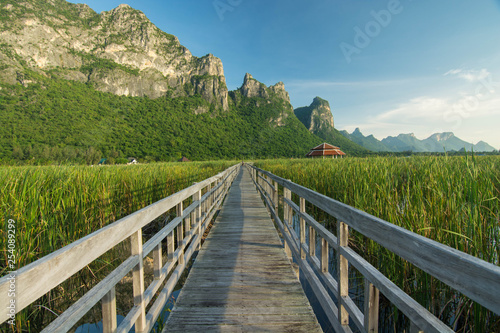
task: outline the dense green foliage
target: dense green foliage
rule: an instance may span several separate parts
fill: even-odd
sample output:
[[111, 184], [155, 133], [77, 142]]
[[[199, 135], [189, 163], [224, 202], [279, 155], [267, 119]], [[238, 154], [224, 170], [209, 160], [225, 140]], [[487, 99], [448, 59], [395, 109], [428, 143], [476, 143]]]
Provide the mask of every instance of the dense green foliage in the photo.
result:
[[[261, 161], [255, 165], [278, 175], [414, 232], [475, 256], [496, 265], [500, 265], [500, 181], [500, 156], [480, 157], [415, 157], [406, 158], [360, 158], [325, 160]], [[349, 244], [406, 292], [440, 318], [460, 331], [491, 332], [500, 330], [500, 317], [481, 307], [402, 259], [352, 230]], [[336, 233], [335, 222], [316, 209], [309, 208], [308, 212]], [[353, 279], [351, 286], [358, 282]]]
[[[6, 275], [7, 267], [7, 222], [10, 218], [15, 221], [16, 239], [16, 262], [18, 269], [91, 233], [116, 220], [204, 179], [219, 173], [236, 162], [223, 161], [218, 162], [166, 163], [153, 163], [142, 165], [89, 167], [85, 166], [46, 166], [0, 167], [0, 219], [2, 227], [0, 231], [0, 244], [2, 259], [0, 263], [0, 276]], [[121, 262], [121, 256], [112, 251], [104, 255], [57, 288], [16, 316], [17, 332], [40, 332], [44, 325], [55, 318], [47, 309], [60, 313]], [[143, 230], [146, 236], [146, 226]]]
[[[305, 155], [311, 147], [322, 141], [310, 134], [294, 116], [285, 119], [285, 126], [276, 126], [268, 120], [283, 111], [282, 100], [272, 98], [270, 103], [257, 97], [248, 99], [237, 92], [232, 94], [236, 102], [232, 100], [229, 111], [217, 110], [200, 96], [171, 98], [163, 97], [154, 100], [146, 97], [125, 97], [97, 91], [91, 86], [79, 82], [60, 79], [55, 75], [49, 78], [30, 72], [24, 79], [35, 81], [26, 87], [22, 85], [2, 85], [0, 92], [0, 120], [3, 125], [0, 130], [0, 158], [4, 164], [19, 161], [23, 163], [41, 164], [65, 162], [95, 164], [103, 157], [122, 158], [132, 157], [148, 161], [173, 160], [185, 156], [193, 160], [266, 157], [297, 157]], [[200, 106], [209, 111], [200, 115], [194, 112]]]

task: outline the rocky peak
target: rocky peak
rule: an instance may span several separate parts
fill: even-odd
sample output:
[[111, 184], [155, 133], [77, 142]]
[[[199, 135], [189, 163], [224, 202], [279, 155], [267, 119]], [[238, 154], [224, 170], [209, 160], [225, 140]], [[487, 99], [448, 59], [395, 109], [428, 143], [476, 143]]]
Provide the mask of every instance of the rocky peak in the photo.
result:
[[6, 6], [10, 16], [6, 24], [0, 24], [0, 44], [4, 45], [0, 51], [0, 61], [6, 64], [5, 69], [0, 71], [0, 81], [13, 84], [17, 79], [17, 73], [23, 73], [25, 69], [34, 70], [42, 73], [56, 69], [54, 73], [68, 79], [91, 83], [99, 90], [119, 95], [136, 96], [160, 97], [168, 94], [173, 97], [199, 94], [218, 108], [228, 109], [228, 93], [221, 60], [211, 54], [199, 58], [192, 55], [185, 47], [181, 45], [176, 37], [160, 30], [141, 12], [127, 5], [121, 5], [112, 10], [98, 14], [86, 5], [74, 4], [61, 0], [30, 0]]
[[221, 60], [212, 54], [208, 54], [200, 58], [198, 64], [197, 71], [196, 75], [224, 76], [223, 64]]
[[284, 83], [280, 81], [276, 84], [272, 86], [270, 86], [270, 89], [280, 98], [284, 100], [289, 103], [290, 103], [290, 98], [288, 93], [285, 89], [285, 87]]
[[254, 97], [269, 98], [269, 95], [266, 88], [265, 84], [261, 83], [253, 78], [251, 74], [247, 73], [246, 72], [244, 79], [243, 85], [241, 86], [240, 91], [241, 92], [243, 96], [250, 98]]
[[298, 108], [294, 110], [296, 116], [310, 131], [314, 133], [321, 130], [329, 129], [334, 128], [334, 121], [329, 102], [319, 97], [315, 97], [313, 101], [309, 107], [304, 107]]
[[454, 137], [454, 133], [450, 132], [445, 132], [443, 133], [436, 133], [430, 136], [429, 138], [434, 140], [438, 142], [445, 141], [453, 137]]

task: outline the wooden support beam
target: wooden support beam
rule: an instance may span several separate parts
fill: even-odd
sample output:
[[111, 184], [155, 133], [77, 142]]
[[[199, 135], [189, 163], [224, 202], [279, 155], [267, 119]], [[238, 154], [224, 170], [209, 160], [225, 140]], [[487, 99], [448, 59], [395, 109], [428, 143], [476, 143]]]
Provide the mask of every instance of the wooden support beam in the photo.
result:
[[[185, 221], [181, 221], [177, 227], [176, 229], [177, 237], [177, 247], [179, 247], [182, 242], [184, 238], [184, 225], [182, 224], [186, 223]], [[183, 214], [183, 204], [182, 202], [177, 205], [176, 210], [177, 216], [182, 216]], [[182, 249], [178, 260], [179, 264], [183, 264], [184, 262], [184, 252]]]
[[[204, 236], [201, 233], [201, 201], [200, 203], [193, 213], [194, 213], [193, 221], [192, 222], [197, 229], [197, 234], [201, 236], [200, 237]], [[201, 199], [201, 191], [199, 191], [194, 194], [193, 195], [193, 202], [200, 201]], [[201, 240], [198, 245], [197, 250], [201, 250]]]
[[[284, 203], [284, 219], [283, 223], [286, 225], [289, 225], [293, 217], [291, 208], [288, 204]], [[288, 258], [292, 261], [292, 254], [289, 246], [287, 242], [285, 240], [284, 245], [284, 249]], [[291, 192], [288, 188], [284, 187], [284, 197], [288, 199], [291, 199]], [[288, 228], [285, 227], [285, 233], [289, 234]]]
[[[348, 281], [348, 260], [337, 251], [338, 263], [338, 276], [339, 290], [338, 299], [340, 300], [344, 297], [348, 297], [348, 290], [349, 286]], [[339, 247], [348, 247], [348, 225], [344, 223], [339, 221], [337, 224], [337, 235], [339, 244]], [[349, 315], [343, 304], [341, 304], [338, 309], [339, 309], [339, 315], [338, 315], [341, 325], [349, 325]]]
[[143, 257], [142, 229], [138, 229], [137, 232], [133, 233], [130, 237], [131, 245], [131, 256], [138, 255], [138, 261], [137, 265], [133, 268], [133, 288], [134, 306], [139, 307], [139, 315], [135, 322], [135, 331], [140, 332], [144, 330], [146, 326], [146, 317], [144, 299], [144, 280]]
[[[306, 241], [305, 237], [306, 233], [306, 226], [304, 218], [300, 217], [300, 241], [301, 247], [300, 245], [301, 251], [301, 259], [306, 259], [306, 253], [302, 246], [303, 243], [304, 245]], [[301, 197], [300, 198], [300, 212], [305, 212], [305, 199]]]
[[364, 326], [367, 333], [378, 333], [379, 313], [379, 290], [369, 281], [365, 277], [364, 285], [365, 283], [364, 304]]
[[161, 270], [163, 266], [162, 249], [162, 242], [160, 242], [155, 248], [153, 251], [153, 257], [154, 273], [154, 277], [156, 280], [161, 278]]
[[274, 204], [274, 208], [277, 213], [278, 211], [279, 204], [278, 187], [278, 182], [274, 180], [273, 182], [274, 188], [273, 196]]
[[115, 333], [117, 328], [116, 302], [116, 296], [115, 287], [113, 286], [109, 292], [103, 297], [101, 303], [102, 308], [103, 324], [103, 333]]
[[321, 238], [321, 272], [324, 273], [328, 273], [329, 271], [329, 267], [328, 269], [329, 263], [329, 249], [328, 242], [323, 238]]
[[309, 226], [309, 254], [311, 257], [315, 257], [316, 255], [316, 234], [315, 229], [313, 226]]

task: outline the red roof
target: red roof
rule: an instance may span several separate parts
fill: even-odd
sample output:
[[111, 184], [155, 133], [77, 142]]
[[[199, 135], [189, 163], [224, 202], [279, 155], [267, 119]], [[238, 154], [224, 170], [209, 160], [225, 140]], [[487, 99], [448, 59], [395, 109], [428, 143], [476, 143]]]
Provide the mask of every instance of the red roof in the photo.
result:
[[340, 148], [326, 143], [324, 143], [312, 149], [306, 156], [306, 157], [325, 156], [346, 155], [345, 153], [340, 150]]
[[334, 149], [338, 150], [341, 148], [328, 144], [329, 143], [324, 143], [316, 147], [312, 148], [312, 150], [317, 150]]

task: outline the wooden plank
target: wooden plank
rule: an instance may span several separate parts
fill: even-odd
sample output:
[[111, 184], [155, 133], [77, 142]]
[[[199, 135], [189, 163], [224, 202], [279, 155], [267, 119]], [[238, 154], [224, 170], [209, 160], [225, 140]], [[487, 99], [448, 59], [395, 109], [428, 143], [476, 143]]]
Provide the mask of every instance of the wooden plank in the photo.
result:
[[281, 324], [268, 324], [264, 323], [256, 325], [232, 325], [222, 326], [217, 324], [211, 325], [193, 325], [180, 323], [176, 329], [168, 330], [168, 332], [179, 332], [183, 333], [190, 332], [217, 333], [231, 333], [252, 332], [256, 332], [260, 333], [265, 332], [285, 332], [289, 333], [308, 332], [312, 332], [316, 331], [316, 323], [293, 323], [293, 326], [289, 323]]
[[[164, 332], [177, 331], [204, 331], [208, 328], [219, 331], [231, 328], [248, 331], [259, 331], [322, 332], [315, 316], [286, 256], [275, 228], [263, 203], [255, 188], [248, 172], [244, 171], [240, 173], [234, 182], [213, 227], [200, 251], [166, 324]], [[305, 330], [294, 330], [300, 326]]]
[[115, 286], [105, 295], [102, 300], [102, 305], [103, 327], [103, 333], [114, 333], [117, 327], [116, 306], [116, 297]]
[[[342, 299], [344, 297], [348, 297], [349, 287], [348, 283], [349, 279], [348, 272], [348, 260], [337, 251], [338, 275], [338, 299]], [[339, 221], [337, 224], [337, 232], [339, 244], [338, 243], [339, 247], [348, 247], [348, 228], [347, 224]], [[349, 315], [344, 305], [341, 303], [339, 307], [339, 318], [342, 325], [349, 325]]]
[[378, 333], [379, 313], [379, 291], [369, 280], [365, 278], [364, 285], [365, 283], [364, 304], [364, 326], [367, 333]]
[[[140, 313], [138, 317], [135, 322], [135, 329], [139, 332], [143, 331], [146, 325], [146, 320], [144, 296], [144, 272], [143, 261], [142, 258], [134, 268], [132, 272], [133, 278], [133, 290], [134, 306], [139, 308]], [[143, 256], [142, 229], [139, 229], [136, 233], [132, 234], [130, 238], [131, 246], [131, 255], [138, 255], [141, 259]]]
[[[306, 257], [306, 252], [302, 249], [302, 244], [305, 244], [306, 240], [305, 241], [306, 233], [306, 226], [304, 218], [300, 215], [300, 241], [301, 247], [300, 245], [301, 251], [301, 259], [305, 259]], [[305, 212], [305, 199], [301, 197], [300, 200], [300, 212], [303, 213]]]

